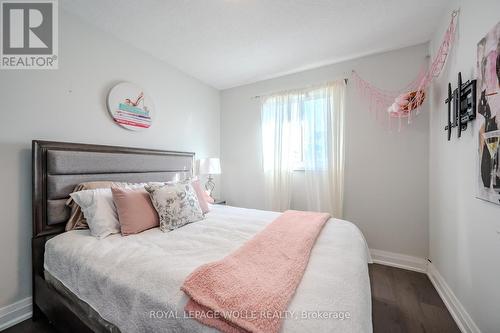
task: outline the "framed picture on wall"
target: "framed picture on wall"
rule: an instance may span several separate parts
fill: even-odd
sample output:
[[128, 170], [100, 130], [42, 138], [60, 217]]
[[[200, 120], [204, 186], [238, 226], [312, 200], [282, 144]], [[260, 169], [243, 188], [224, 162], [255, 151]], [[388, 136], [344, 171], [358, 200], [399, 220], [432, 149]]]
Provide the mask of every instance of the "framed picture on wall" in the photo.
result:
[[115, 123], [127, 129], [136, 131], [148, 129], [152, 125], [154, 109], [154, 105], [152, 100], [144, 91], [141, 87], [129, 82], [122, 82], [113, 87], [108, 94], [107, 102], [108, 110]]
[[477, 84], [477, 91], [478, 101], [477, 105], [478, 119], [478, 172], [477, 176], [478, 194], [478, 198], [498, 204], [500, 204], [500, 179], [499, 156], [500, 124], [500, 21], [479, 42], [477, 48], [477, 71], [478, 75]]

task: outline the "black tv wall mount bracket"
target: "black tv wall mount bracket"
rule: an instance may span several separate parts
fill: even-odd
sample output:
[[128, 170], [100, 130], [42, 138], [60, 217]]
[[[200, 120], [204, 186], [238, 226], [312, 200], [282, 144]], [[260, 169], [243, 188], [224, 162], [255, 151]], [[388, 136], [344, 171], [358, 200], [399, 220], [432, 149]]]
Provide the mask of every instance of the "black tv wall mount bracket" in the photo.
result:
[[[448, 142], [451, 138], [451, 132], [452, 128], [457, 127], [457, 135], [459, 139], [461, 136], [461, 132], [467, 129], [468, 122], [476, 118], [476, 80], [469, 80], [463, 84], [462, 81], [461, 71], [458, 74], [458, 87], [452, 92], [451, 83], [448, 84], [448, 96], [445, 102], [448, 106], [448, 123], [445, 129], [448, 134]], [[453, 116], [452, 113], [452, 104], [453, 106]]]

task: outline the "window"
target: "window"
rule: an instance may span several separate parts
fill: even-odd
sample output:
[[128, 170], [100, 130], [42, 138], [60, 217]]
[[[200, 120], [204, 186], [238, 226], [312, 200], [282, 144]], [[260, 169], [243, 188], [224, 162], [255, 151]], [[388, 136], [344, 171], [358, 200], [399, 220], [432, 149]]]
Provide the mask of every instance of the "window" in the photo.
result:
[[264, 194], [267, 208], [276, 211], [283, 211], [291, 207], [293, 187], [293, 171], [299, 169], [304, 170], [304, 189], [308, 194], [306, 200], [306, 206], [308, 210], [329, 212], [336, 216], [342, 216], [344, 153], [344, 116], [345, 82], [339, 80], [320, 87], [276, 94], [267, 98], [262, 105], [262, 145], [265, 186]]
[[[316, 90], [312, 90], [305, 93], [297, 93], [270, 97], [264, 102], [262, 110], [262, 119], [264, 158], [264, 169], [271, 169], [277, 154], [281, 155], [281, 158], [288, 158], [282, 154], [288, 153], [289, 165], [294, 170], [303, 170], [307, 167], [319, 167], [326, 164], [326, 160], [328, 145], [328, 134], [327, 130], [328, 116], [328, 97]], [[275, 147], [276, 139], [281, 145], [280, 149]]]

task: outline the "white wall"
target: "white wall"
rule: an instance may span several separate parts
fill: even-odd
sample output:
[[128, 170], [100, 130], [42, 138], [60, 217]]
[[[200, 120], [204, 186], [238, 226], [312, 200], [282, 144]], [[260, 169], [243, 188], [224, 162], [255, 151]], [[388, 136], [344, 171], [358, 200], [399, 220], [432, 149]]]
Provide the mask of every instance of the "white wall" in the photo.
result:
[[[39, 139], [130, 146], [189, 151], [195, 151], [199, 157], [219, 155], [220, 96], [218, 91], [201, 83], [166, 64], [81, 22], [76, 17], [64, 12], [60, 12], [60, 69], [52, 71], [0, 71], [0, 108], [1, 112], [0, 133], [0, 183], [3, 189], [0, 193], [0, 222], [2, 230], [0, 234], [0, 308], [31, 295], [31, 257], [30, 253], [31, 223], [31, 139]], [[108, 115], [105, 105], [106, 94], [114, 84], [124, 80], [135, 82], [144, 87], [155, 101], [156, 116], [153, 126], [144, 132], [130, 132], [115, 125]]]
[[[444, 129], [447, 119], [447, 111], [444, 102], [448, 81], [456, 88], [457, 74], [461, 70], [464, 80], [476, 77], [476, 47], [478, 42], [500, 19], [500, 2], [496, 0], [480, 1], [455, 1], [450, 9], [461, 7], [456, 43], [443, 73], [432, 88], [430, 143], [430, 258], [442, 276], [481, 330], [485, 332], [500, 332], [500, 290], [499, 286], [500, 278], [500, 206], [476, 199], [477, 128], [478, 122], [473, 122], [459, 140], [454, 132], [451, 141], [447, 141]], [[442, 19], [440, 27], [431, 43], [431, 50], [437, 49], [451, 17], [447, 16]]]
[[[360, 98], [352, 80], [348, 84], [346, 116], [346, 166], [344, 218], [357, 224], [363, 231], [371, 248], [415, 256], [423, 258], [427, 256], [428, 248], [428, 111], [426, 105], [423, 112], [410, 126], [399, 133], [386, 130], [367, 110], [366, 104]], [[386, 89], [398, 89], [414, 79], [421, 65], [425, 63], [428, 49], [426, 44], [345, 62], [226, 90], [221, 93], [221, 151], [223, 178], [223, 196], [232, 205], [247, 207], [264, 208], [263, 182], [260, 129], [260, 102], [252, 96], [316, 84], [350, 76], [351, 70], [355, 69], [365, 78]], [[296, 173], [295, 193], [292, 205], [297, 209], [305, 208], [299, 173]]]

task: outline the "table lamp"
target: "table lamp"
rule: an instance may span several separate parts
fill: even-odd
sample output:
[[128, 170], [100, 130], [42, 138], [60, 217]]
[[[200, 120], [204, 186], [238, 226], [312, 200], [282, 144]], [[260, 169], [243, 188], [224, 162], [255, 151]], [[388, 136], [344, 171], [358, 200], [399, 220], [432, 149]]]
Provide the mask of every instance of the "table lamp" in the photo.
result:
[[205, 158], [199, 160], [199, 174], [208, 175], [208, 179], [205, 185], [205, 188], [212, 199], [213, 197], [212, 195], [215, 188], [215, 184], [212, 175], [221, 174], [220, 162], [219, 158]]

